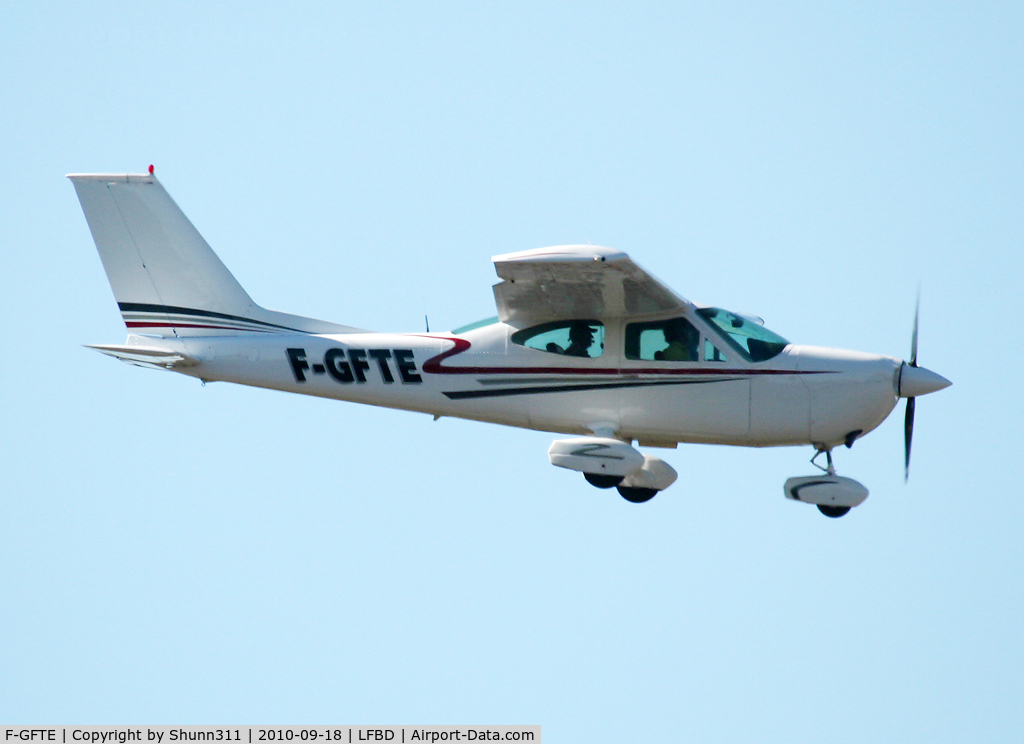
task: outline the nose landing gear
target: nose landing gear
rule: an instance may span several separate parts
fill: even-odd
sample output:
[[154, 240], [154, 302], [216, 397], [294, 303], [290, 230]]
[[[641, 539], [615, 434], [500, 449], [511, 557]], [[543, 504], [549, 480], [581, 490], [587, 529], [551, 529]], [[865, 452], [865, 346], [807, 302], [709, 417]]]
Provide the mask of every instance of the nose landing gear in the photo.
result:
[[[852, 479], [836, 476], [830, 448], [819, 448], [810, 462], [822, 471], [824, 475], [791, 478], [786, 481], [783, 491], [788, 499], [816, 505], [820, 512], [827, 517], [836, 518], [844, 516], [854, 507], [862, 503], [868, 497], [868, 491], [863, 485]], [[820, 466], [816, 461], [824, 453], [827, 459], [827, 467]]]
[[817, 507], [820, 512], [824, 515], [831, 518], [838, 518], [843, 516], [850, 511], [851, 507], [835, 507], [822, 504], [818, 504]]

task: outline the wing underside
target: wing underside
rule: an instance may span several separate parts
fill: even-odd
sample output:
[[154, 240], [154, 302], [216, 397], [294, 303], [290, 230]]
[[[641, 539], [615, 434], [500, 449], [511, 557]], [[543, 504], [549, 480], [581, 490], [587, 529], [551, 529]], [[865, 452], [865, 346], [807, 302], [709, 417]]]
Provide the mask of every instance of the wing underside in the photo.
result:
[[500, 320], [518, 327], [547, 320], [578, 318], [613, 318], [651, 315], [683, 310], [690, 304], [634, 263], [627, 254], [608, 248], [586, 245], [545, 248], [500, 255], [493, 258], [497, 274], [503, 281], [493, 287]]

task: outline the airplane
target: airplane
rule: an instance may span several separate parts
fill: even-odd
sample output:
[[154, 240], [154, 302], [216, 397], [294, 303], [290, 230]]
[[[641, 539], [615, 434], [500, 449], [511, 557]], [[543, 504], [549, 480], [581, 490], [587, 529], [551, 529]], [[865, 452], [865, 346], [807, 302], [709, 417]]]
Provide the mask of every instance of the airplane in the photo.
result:
[[908, 478], [916, 398], [949, 386], [951, 381], [917, 364], [917, 312], [909, 361], [866, 353], [793, 344], [765, 327], [761, 318], [694, 303], [679, 296], [619, 250], [591, 245], [553, 246], [494, 256], [497, 316], [447, 332], [376, 333], [344, 325], [264, 309], [252, 300], [158, 181], [152, 166], [143, 174], [69, 174], [129, 334], [124, 344], [87, 346], [128, 363], [196, 377], [302, 394], [569, 435], [550, 444], [550, 463], [580, 473], [596, 488], [615, 489], [628, 501], [641, 504], [672, 485], [678, 474], [669, 464], [634, 447], [675, 448], [679, 442], [762, 447], [811, 445], [819, 475], [789, 478], [783, 488], [787, 499], [814, 505], [827, 517], [840, 518], [866, 499], [869, 491], [855, 480], [837, 475], [831, 452], [873, 431], [905, 397], [905, 474]]

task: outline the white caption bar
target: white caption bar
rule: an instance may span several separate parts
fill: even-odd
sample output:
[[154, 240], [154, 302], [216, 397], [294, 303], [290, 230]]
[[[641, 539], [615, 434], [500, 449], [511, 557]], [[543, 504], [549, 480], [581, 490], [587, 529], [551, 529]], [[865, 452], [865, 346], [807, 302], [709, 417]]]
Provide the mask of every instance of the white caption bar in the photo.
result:
[[238, 742], [242, 744], [272, 744], [305, 742], [321, 744], [390, 744], [454, 742], [541, 742], [541, 726], [344, 726], [34, 726], [0, 726], [3, 737], [0, 744], [126, 744], [133, 741], [151, 744], [177, 744], [181, 742]]

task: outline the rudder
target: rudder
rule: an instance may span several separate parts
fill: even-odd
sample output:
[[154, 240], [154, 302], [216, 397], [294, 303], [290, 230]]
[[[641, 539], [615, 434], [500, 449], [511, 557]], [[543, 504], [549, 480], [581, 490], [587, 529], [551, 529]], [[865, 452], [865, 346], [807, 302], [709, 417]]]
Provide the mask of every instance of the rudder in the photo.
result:
[[264, 310], [249, 296], [153, 175], [70, 174], [106, 273], [127, 327], [135, 332], [164, 336], [232, 334], [242, 332], [280, 332], [337, 333], [355, 330], [345, 326]]

